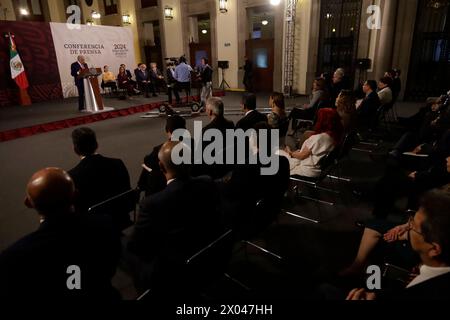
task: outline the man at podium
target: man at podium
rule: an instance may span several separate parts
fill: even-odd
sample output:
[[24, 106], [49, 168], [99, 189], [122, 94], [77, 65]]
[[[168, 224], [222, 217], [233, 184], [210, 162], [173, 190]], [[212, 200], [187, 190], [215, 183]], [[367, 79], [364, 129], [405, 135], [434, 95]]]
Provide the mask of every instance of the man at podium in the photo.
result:
[[71, 74], [74, 78], [76, 87], [77, 87], [78, 92], [79, 96], [79, 111], [83, 111], [85, 108], [85, 102], [84, 83], [82, 78], [78, 78], [81, 72], [88, 69], [88, 65], [85, 62], [85, 57], [80, 55], [80, 57], [79, 55], [76, 62], [74, 62], [71, 66]]

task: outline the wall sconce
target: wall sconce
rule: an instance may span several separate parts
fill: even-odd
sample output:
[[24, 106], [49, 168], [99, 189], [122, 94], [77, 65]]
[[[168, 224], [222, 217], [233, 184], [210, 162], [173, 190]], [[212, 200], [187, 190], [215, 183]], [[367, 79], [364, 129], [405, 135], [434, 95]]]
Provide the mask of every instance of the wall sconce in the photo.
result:
[[99, 12], [93, 11], [92, 10], [91, 17], [94, 19], [99, 19], [101, 18], [101, 14]]
[[173, 13], [173, 9], [172, 7], [166, 6], [164, 9], [164, 16], [166, 20], [172, 20], [174, 17]]
[[88, 19], [87, 21], [86, 19], [86, 25], [91, 26], [95, 25], [94, 24], [94, 21], [92, 19]]
[[123, 13], [122, 18], [123, 25], [127, 26], [131, 24], [131, 18], [129, 14], [124, 14]]
[[227, 0], [219, 0], [219, 11], [222, 13], [226, 13], [228, 12], [227, 5]]
[[20, 8], [19, 13], [20, 11], [20, 15], [24, 16], [28, 16], [30, 14], [28, 9], [26, 8]]

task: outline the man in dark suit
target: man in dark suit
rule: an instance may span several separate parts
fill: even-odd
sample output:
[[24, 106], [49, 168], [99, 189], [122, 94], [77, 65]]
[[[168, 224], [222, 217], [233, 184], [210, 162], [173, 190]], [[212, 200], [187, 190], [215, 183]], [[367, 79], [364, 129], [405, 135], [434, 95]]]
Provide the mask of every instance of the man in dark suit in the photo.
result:
[[256, 96], [252, 93], [245, 93], [242, 98], [241, 103], [241, 107], [245, 115], [236, 125], [236, 129], [242, 129], [245, 131], [254, 127], [257, 123], [262, 122], [267, 122], [268, 120], [266, 116], [256, 111]]
[[[218, 179], [221, 178], [229, 172], [232, 168], [231, 166], [226, 164], [226, 152], [233, 147], [233, 141], [226, 141], [226, 130], [234, 130], [234, 123], [224, 117], [224, 105], [221, 98], [211, 97], [206, 101], [206, 113], [211, 120], [211, 122], [202, 129], [203, 137], [209, 130], [218, 130], [222, 135], [222, 150], [214, 150], [220, 152], [219, 158], [224, 160], [222, 164], [217, 163], [210, 165], [205, 164], [194, 167], [194, 175], [207, 175], [214, 179]], [[207, 141], [203, 141], [203, 151], [211, 142]]]
[[[144, 167], [141, 173], [138, 184], [139, 189], [145, 192], [147, 196], [153, 194], [157, 193], [165, 189], [167, 181], [165, 177], [160, 168], [159, 163], [158, 155], [161, 148], [163, 144], [161, 144], [155, 147], [154, 147], [152, 152], [144, 157]], [[186, 129], [186, 120], [180, 116], [174, 115], [167, 118], [165, 129], [167, 137], [167, 141], [170, 141], [173, 132], [178, 129]]]
[[[96, 153], [98, 146], [95, 132], [89, 128], [78, 128], [72, 132], [72, 138], [75, 152], [81, 159], [80, 163], [69, 172], [75, 184], [78, 193], [78, 197], [75, 204], [77, 211], [84, 213], [91, 207], [113, 197], [130, 190], [130, 180], [128, 172], [122, 160], [116, 159], [108, 158]], [[129, 212], [123, 209], [118, 208], [117, 211], [110, 213], [114, 224], [118, 230], [123, 230], [132, 224], [129, 216]]]
[[[161, 169], [167, 180], [167, 187], [162, 191], [146, 198], [141, 202], [139, 217], [128, 245], [129, 250], [145, 261], [153, 263], [151, 279], [151, 288], [169, 287], [171, 282], [177, 279], [178, 273], [172, 271], [178, 265], [183, 265], [184, 261], [216, 238], [221, 232], [220, 219], [217, 208], [219, 204], [217, 188], [211, 179], [207, 177], [191, 178], [185, 165], [174, 165], [172, 158], [172, 152], [181, 142], [168, 141], [162, 146], [158, 155]], [[199, 195], [203, 195], [200, 200]]]
[[412, 249], [417, 252], [420, 257], [422, 264], [420, 268], [420, 274], [413, 279], [403, 290], [396, 290], [388, 292], [373, 293], [369, 293], [362, 289], [356, 289], [352, 290], [346, 299], [351, 300], [443, 300], [447, 301], [450, 300], [450, 216], [447, 211], [450, 206], [450, 191], [448, 186], [441, 190], [436, 190], [429, 193], [423, 198], [420, 208], [413, 218], [408, 222], [408, 238], [411, 244]]
[[136, 80], [138, 84], [139, 90], [145, 92], [145, 97], [148, 98], [149, 96], [149, 92], [152, 91], [153, 95], [153, 97], [157, 97], [154, 86], [151, 80], [150, 73], [147, 69], [147, 68], [146, 64], [140, 63], [135, 71], [135, 74]]
[[39, 216], [40, 225], [37, 230], [21, 239], [0, 254], [0, 298], [3, 302], [8, 300], [21, 301], [55, 301], [67, 299], [111, 300], [121, 298], [111, 285], [111, 279], [115, 273], [120, 254], [120, 240], [117, 233], [113, 230], [111, 222], [107, 217], [91, 216], [84, 216], [74, 213], [73, 208], [75, 193], [75, 186], [69, 175], [61, 169], [55, 168], [47, 168], [34, 174], [27, 185], [26, 206], [36, 210]]
[[364, 129], [375, 129], [378, 124], [377, 114], [379, 108], [381, 104], [379, 97], [376, 91], [377, 89], [377, 82], [373, 80], [369, 80], [364, 83], [363, 87], [363, 91], [366, 95], [362, 101], [358, 109], [358, 119], [360, 126]]
[[85, 62], [85, 57], [83, 56], [78, 56], [77, 61], [78, 62], [74, 62], [71, 66], [71, 73], [72, 77], [74, 77], [75, 84], [77, 88], [79, 97], [78, 99], [79, 103], [79, 111], [85, 110], [84, 99], [85, 101], [84, 83], [83, 79], [78, 78], [81, 72], [88, 69], [88, 65]]

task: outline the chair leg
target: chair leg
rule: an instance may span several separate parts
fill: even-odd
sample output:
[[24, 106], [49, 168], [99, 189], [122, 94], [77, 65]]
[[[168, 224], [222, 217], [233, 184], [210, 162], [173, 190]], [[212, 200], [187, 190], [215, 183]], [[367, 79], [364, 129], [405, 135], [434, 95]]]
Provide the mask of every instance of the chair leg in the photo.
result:
[[288, 211], [283, 211], [285, 214], [296, 218], [299, 219], [316, 224], [319, 224], [320, 222], [319, 220], [315, 220], [298, 214], [292, 213]]
[[238, 280], [234, 278], [227, 273], [224, 273], [224, 276], [228, 279], [232, 281], [232, 282], [236, 284], [240, 287], [247, 291], [251, 291], [251, 289], [247, 286]]
[[244, 240], [244, 243], [249, 245], [259, 250], [276, 258], [279, 260], [280, 260], [284, 259], [280, 256], [266, 249], [251, 242], [246, 240]]

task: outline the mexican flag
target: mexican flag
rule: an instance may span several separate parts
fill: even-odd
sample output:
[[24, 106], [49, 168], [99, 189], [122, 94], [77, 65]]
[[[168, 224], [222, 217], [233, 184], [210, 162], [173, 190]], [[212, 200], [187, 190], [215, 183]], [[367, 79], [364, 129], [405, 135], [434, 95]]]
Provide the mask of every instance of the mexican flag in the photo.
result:
[[29, 86], [28, 79], [27, 79], [24, 67], [17, 50], [13, 37], [9, 34], [10, 44], [10, 61], [11, 73], [12, 79], [14, 79], [16, 83], [21, 90], [26, 90]]

